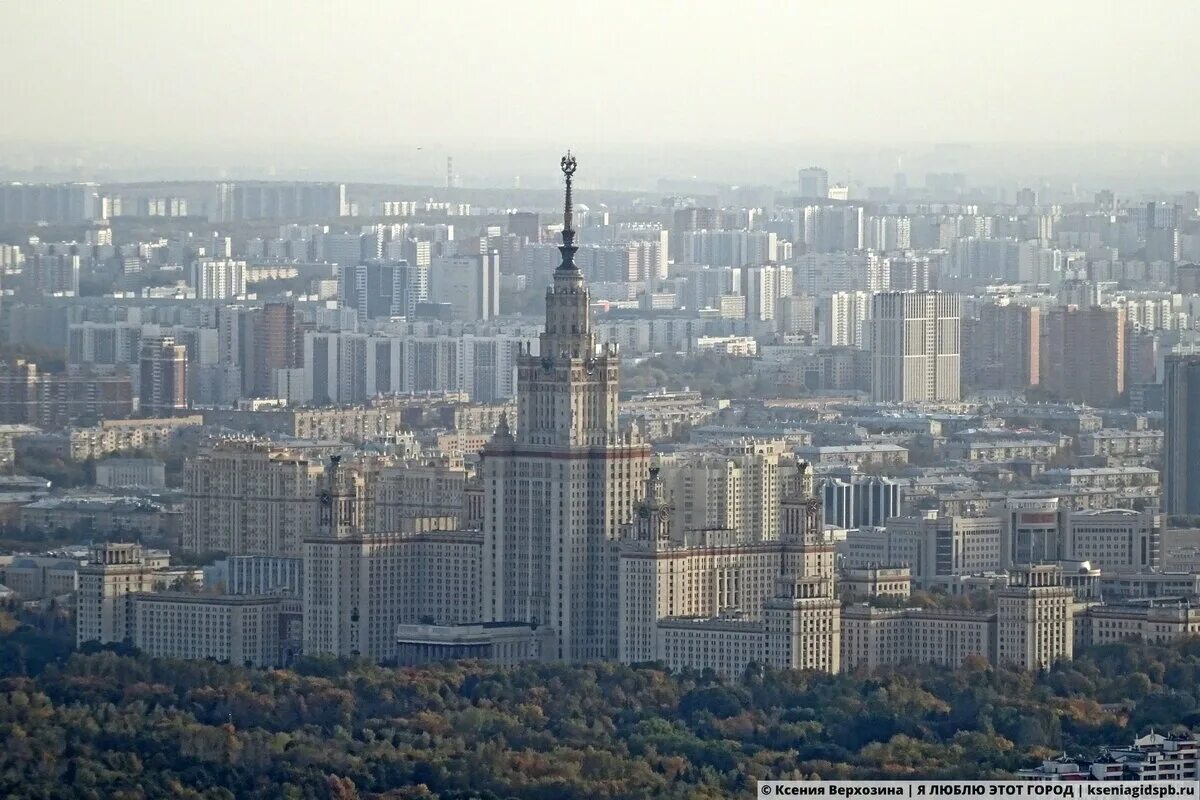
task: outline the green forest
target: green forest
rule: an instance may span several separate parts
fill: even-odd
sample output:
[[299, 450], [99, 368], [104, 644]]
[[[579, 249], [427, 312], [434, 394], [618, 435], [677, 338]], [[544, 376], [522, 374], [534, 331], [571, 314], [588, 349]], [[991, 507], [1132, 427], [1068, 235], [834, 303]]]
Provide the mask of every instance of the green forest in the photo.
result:
[[751, 669], [738, 681], [607, 663], [582, 666], [536, 665], [505, 669], [478, 663], [399, 669], [328, 659], [306, 659], [291, 670], [255, 670], [213, 663], [158, 660], [117, 648], [72, 651], [68, 628], [35, 627], [5, 615], [0, 621], [0, 798], [632, 798], [713, 798], [752, 794], [755, 778], [998, 778], [1059, 752], [1090, 754], [1103, 744], [1124, 743], [1151, 727], [1164, 732], [1200, 724], [1200, 638], [1162, 647], [1128, 643], [1094, 649], [1039, 676], [995, 668], [981, 661], [953, 671], [925, 666], [836, 676]]

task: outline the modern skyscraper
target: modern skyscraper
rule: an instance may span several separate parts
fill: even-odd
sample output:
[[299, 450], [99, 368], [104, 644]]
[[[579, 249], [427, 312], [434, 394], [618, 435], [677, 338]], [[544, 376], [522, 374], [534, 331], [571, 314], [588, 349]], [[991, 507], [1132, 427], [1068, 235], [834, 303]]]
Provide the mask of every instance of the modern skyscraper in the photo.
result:
[[540, 338], [540, 355], [522, 354], [518, 367], [518, 420], [515, 434], [504, 420], [482, 455], [481, 473], [486, 493], [484, 520], [484, 618], [493, 621], [515, 621], [551, 626], [558, 636], [557, 657], [568, 661], [617, 657], [618, 604], [616, 543], [620, 527], [630, 519], [644, 487], [649, 467], [649, 447], [634, 430], [624, 435], [618, 431], [618, 356], [614, 345], [597, 346], [589, 315], [589, 293], [575, 259], [571, 185], [577, 161], [569, 154], [560, 162], [566, 181], [562, 258], [546, 295], [546, 327]]
[[1200, 514], [1200, 355], [1175, 355], [1166, 357], [1164, 383], [1165, 407], [1165, 429], [1163, 462], [1164, 510], [1167, 514], [1189, 515]]
[[958, 296], [934, 291], [930, 292], [881, 292], [872, 296], [871, 346], [872, 356], [872, 399], [878, 402], [934, 402], [960, 400], [960, 300]]
[[144, 416], [165, 417], [183, 413], [188, 407], [187, 376], [188, 372], [187, 349], [184, 345], [175, 343], [174, 337], [165, 336], [143, 340], [140, 355], [140, 411]]

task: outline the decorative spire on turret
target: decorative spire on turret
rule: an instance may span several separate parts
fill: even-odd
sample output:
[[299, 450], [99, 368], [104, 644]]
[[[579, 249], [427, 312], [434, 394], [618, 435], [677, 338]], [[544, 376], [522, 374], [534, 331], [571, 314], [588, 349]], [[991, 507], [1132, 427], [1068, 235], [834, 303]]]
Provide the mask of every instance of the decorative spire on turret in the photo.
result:
[[559, 248], [563, 260], [557, 270], [564, 271], [579, 271], [574, 259], [577, 248], [574, 243], [575, 232], [573, 226], [572, 181], [577, 165], [576, 159], [569, 150], [566, 155], [561, 159], [560, 166], [565, 178], [564, 228], [562, 232], [563, 243]]

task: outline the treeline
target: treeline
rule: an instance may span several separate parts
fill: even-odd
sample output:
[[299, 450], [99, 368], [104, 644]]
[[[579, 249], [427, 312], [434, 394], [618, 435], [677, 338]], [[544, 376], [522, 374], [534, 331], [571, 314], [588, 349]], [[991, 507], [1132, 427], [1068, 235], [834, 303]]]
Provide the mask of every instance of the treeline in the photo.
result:
[[710, 675], [672, 675], [654, 667], [535, 665], [505, 670], [476, 663], [396, 670], [329, 659], [306, 659], [293, 670], [262, 671], [205, 662], [166, 661], [115, 651], [69, 652], [68, 642], [7, 619], [0, 630], [0, 796], [15, 798], [537, 798], [718, 798], [751, 793], [755, 778], [998, 778], [1062, 750], [1088, 754], [1105, 744], [1124, 743], [1151, 726], [1162, 733], [1199, 724], [1200, 640], [1163, 647], [1127, 644], [1097, 649], [1039, 676], [974, 663], [956, 671], [920, 667], [835, 676], [751, 669], [740, 681], [724, 682]]

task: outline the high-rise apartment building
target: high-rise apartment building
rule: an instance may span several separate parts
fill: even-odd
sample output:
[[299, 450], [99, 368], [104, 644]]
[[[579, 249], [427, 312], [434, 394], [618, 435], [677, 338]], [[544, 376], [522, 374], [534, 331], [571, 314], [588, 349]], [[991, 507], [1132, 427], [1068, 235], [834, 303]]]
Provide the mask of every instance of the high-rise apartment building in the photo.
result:
[[225, 258], [200, 258], [193, 263], [192, 274], [192, 285], [196, 292], [197, 299], [228, 299], [244, 296], [246, 292], [246, 275], [247, 265], [245, 261]]
[[297, 557], [301, 556], [303, 537], [314, 532], [317, 518], [317, 498], [324, 470], [318, 458], [277, 444], [227, 439], [207, 447], [185, 464], [183, 549], [193, 553], [222, 552], [231, 555], [251, 555]]
[[1098, 407], [1112, 406], [1119, 402], [1125, 391], [1126, 345], [1126, 311], [1125, 307], [1075, 306], [1060, 306], [1044, 314], [1041, 327], [1040, 384], [1048, 393], [1063, 401], [1079, 402]]
[[1040, 381], [1041, 332], [1041, 309], [1029, 306], [988, 304], [981, 307], [978, 319], [968, 320], [963, 330], [963, 381], [969, 389], [1019, 389], [1038, 385]]
[[770, 321], [775, 320], [779, 299], [793, 295], [792, 269], [787, 266], [750, 266], [743, 270], [743, 295], [746, 299], [746, 319], [757, 321]]
[[620, 526], [630, 519], [645, 482], [649, 461], [649, 446], [633, 431], [622, 435], [618, 428], [618, 359], [615, 346], [598, 346], [591, 329], [589, 293], [575, 257], [571, 186], [576, 160], [568, 155], [561, 161], [567, 184], [561, 261], [546, 296], [546, 328], [540, 339], [540, 355], [523, 354], [518, 365], [518, 424], [515, 436], [504, 423], [484, 451], [480, 471], [486, 492], [484, 526], [484, 619], [550, 625], [558, 634], [558, 657], [567, 660], [614, 658], [617, 653], [617, 599], [615, 546]]
[[188, 407], [188, 355], [186, 346], [176, 343], [173, 337], [164, 336], [142, 340], [140, 355], [140, 410], [143, 416], [163, 417], [184, 414]]
[[780, 456], [785, 448], [783, 442], [761, 442], [749, 441], [739, 445], [731, 445], [722, 452], [682, 452], [660, 460], [662, 480], [668, 500], [676, 508], [672, 518], [672, 536], [682, 541], [688, 531], [723, 529], [732, 531], [736, 540], [742, 543], [777, 539], [780, 531], [779, 506], [781, 489]]
[[89, 183], [48, 184], [7, 183], [0, 186], [0, 224], [28, 225], [40, 222], [55, 224], [76, 224], [100, 218], [100, 204], [97, 185]]
[[939, 292], [881, 292], [872, 297], [871, 343], [872, 359], [872, 399], [878, 402], [936, 402], [960, 400], [960, 300], [958, 296]]
[[434, 258], [430, 270], [430, 298], [434, 303], [450, 303], [455, 319], [468, 322], [482, 321], [491, 319], [499, 314], [499, 252], [494, 250], [476, 255]]
[[1164, 510], [1167, 514], [1182, 515], [1200, 514], [1200, 355], [1174, 355], [1166, 357], [1164, 381], [1165, 413], [1165, 428], [1162, 479], [1164, 486]]
[[128, 374], [41, 373], [35, 364], [17, 358], [12, 364], [0, 363], [0, 424], [33, 424], [45, 429], [57, 429], [76, 422], [128, 418], [133, 412], [133, 387], [131, 378]]

